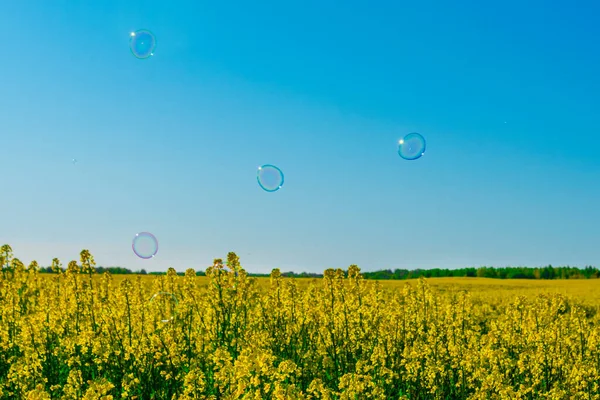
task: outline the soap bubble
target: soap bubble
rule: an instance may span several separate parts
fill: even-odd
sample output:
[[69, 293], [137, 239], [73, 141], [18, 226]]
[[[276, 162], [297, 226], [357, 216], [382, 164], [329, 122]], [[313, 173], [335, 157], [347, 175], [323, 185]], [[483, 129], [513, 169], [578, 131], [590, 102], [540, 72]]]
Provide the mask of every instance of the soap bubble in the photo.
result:
[[399, 142], [398, 153], [403, 159], [408, 160], [415, 160], [423, 156], [426, 148], [426, 143], [424, 137], [418, 133], [410, 133], [403, 138]]
[[173, 320], [176, 314], [176, 309], [178, 302], [176, 297], [174, 294], [166, 292], [159, 292], [154, 294], [150, 300], [150, 305], [153, 311], [157, 313], [162, 323], [167, 323]]
[[157, 254], [158, 248], [158, 242], [155, 236], [148, 232], [142, 232], [135, 235], [132, 244], [132, 248], [135, 254], [139, 257], [143, 259], [148, 259], [152, 258]]
[[284, 180], [284, 174], [277, 166], [266, 164], [258, 168], [257, 178], [258, 182], [262, 189], [268, 192], [274, 192], [278, 190], [283, 186]]
[[156, 40], [154, 35], [149, 31], [144, 29], [131, 33], [130, 44], [130, 48], [132, 53], [136, 58], [141, 59], [146, 59], [154, 55], [154, 50], [156, 46]]

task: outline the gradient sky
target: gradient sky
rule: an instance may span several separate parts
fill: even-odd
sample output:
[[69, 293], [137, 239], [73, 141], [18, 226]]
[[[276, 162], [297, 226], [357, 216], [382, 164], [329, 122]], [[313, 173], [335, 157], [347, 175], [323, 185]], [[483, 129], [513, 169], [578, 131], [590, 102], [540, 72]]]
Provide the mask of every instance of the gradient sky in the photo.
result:
[[[136, 270], [203, 269], [230, 251], [237, 252], [245, 269], [255, 273], [276, 269], [315, 272], [357, 264], [364, 270], [481, 266], [599, 265], [600, 257], [600, 31], [598, 2], [503, 1], [499, 2], [295, 1], [150, 1], [0, 0], [0, 173], [0, 244], [9, 243], [20, 260], [48, 265], [55, 256], [66, 264], [88, 248], [100, 266], [118, 265]], [[129, 33], [146, 27], [158, 38], [154, 58], [137, 60], [129, 50]], [[397, 156], [397, 140], [414, 130], [427, 138], [427, 152], [420, 160], [406, 161]], [[285, 172], [285, 186], [276, 193], [263, 192], [255, 179], [258, 165], [273, 163]], [[153, 232], [161, 244], [156, 258], [146, 261], [137, 258], [130, 247], [134, 234], [143, 231]]]

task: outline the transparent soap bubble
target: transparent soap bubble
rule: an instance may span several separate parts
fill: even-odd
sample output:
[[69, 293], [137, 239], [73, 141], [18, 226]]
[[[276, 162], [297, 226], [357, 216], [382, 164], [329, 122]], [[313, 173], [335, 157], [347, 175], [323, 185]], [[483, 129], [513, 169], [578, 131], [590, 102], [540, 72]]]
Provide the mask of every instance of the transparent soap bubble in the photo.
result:
[[262, 189], [268, 192], [274, 192], [278, 190], [283, 186], [284, 180], [284, 175], [282, 171], [277, 166], [266, 164], [258, 168], [257, 179], [259, 184]]
[[136, 58], [141, 59], [146, 59], [154, 55], [154, 51], [156, 46], [156, 39], [154, 35], [148, 30], [143, 29], [131, 33], [130, 42], [130, 48], [132, 53]]
[[403, 159], [408, 160], [415, 160], [419, 158], [424, 155], [426, 147], [426, 142], [423, 136], [418, 133], [410, 133], [399, 141], [398, 153]]
[[173, 321], [176, 315], [176, 309], [178, 302], [176, 297], [173, 293], [163, 292], [158, 292], [151, 297], [150, 302], [151, 311], [159, 316], [161, 323], [167, 323]]
[[133, 251], [139, 258], [146, 259], [151, 259], [157, 254], [158, 250], [158, 241], [154, 235], [148, 232], [142, 232], [135, 235], [132, 242], [132, 247]]

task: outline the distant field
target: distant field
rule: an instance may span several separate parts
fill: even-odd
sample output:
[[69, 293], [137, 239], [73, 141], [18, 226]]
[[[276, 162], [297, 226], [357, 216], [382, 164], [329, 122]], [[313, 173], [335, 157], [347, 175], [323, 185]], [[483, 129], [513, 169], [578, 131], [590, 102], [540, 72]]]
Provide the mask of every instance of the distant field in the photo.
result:
[[[546, 293], [559, 293], [589, 304], [600, 306], [600, 279], [562, 280], [531, 280], [521, 279], [507, 280], [484, 278], [431, 278], [425, 280], [433, 289], [442, 292], [447, 292], [453, 290], [466, 290], [476, 297], [495, 297], [502, 298], [523, 295], [528, 296]], [[414, 281], [381, 281], [382, 286], [386, 288], [395, 288]]]
[[[547, 280], [507, 279], [448, 277], [450, 278], [426, 278], [425, 280], [433, 290], [443, 293], [454, 291], [468, 291], [474, 298], [503, 300], [521, 295], [530, 296], [546, 293], [559, 293], [570, 297], [580, 302], [600, 308], [600, 279]], [[384, 280], [378, 281], [382, 288], [395, 290], [403, 287], [407, 284], [416, 286], [417, 280]], [[296, 281], [299, 288], [307, 288], [311, 282], [318, 282], [323, 278], [283, 278], [284, 281], [292, 279]], [[269, 286], [270, 278], [264, 277], [250, 278], [255, 281], [259, 289], [266, 290]], [[132, 273], [131, 275], [113, 275], [113, 279], [116, 284], [127, 278], [133, 281], [137, 275]], [[205, 276], [199, 276], [195, 278], [200, 287], [206, 287], [211, 280]], [[157, 276], [152, 275], [140, 275], [143, 281], [150, 286]], [[39, 276], [48, 277], [53, 276], [48, 274], [42, 274]], [[370, 283], [377, 282], [374, 280], [366, 280]]]

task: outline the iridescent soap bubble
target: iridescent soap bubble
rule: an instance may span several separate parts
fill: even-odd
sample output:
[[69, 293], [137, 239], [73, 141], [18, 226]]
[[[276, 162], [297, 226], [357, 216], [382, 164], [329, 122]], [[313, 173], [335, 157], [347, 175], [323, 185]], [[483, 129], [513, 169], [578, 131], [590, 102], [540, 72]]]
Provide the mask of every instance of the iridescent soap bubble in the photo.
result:
[[408, 160], [415, 160], [423, 156], [426, 148], [426, 143], [424, 137], [418, 133], [410, 133], [403, 138], [399, 142], [398, 153], [403, 159]]
[[148, 232], [142, 232], [135, 235], [132, 244], [132, 248], [135, 254], [139, 257], [143, 259], [148, 259], [152, 258], [157, 254], [158, 250], [158, 242], [155, 236]]
[[278, 190], [283, 186], [284, 180], [284, 174], [277, 166], [266, 164], [258, 168], [257, 178], [258, 182], [262, 189], [268, 192], [274, 192]]
[[176, 309], [178, 302], [176, 297], [174, 294], [166, 292], [159, 292], [154, 294], [150, 300], [151, 311], [157, 315], [162, 323], [166, 323], [171, 322], [175, 318], [176, 314]]
[[142, 59], [146, 59], [154, 55], [154, 50], [156, 46], [156, 39], [154, 35], [148, 30], [143, 29], [131, 33], [130, 44], [130, 48], [133, 55], [137, 58]]

